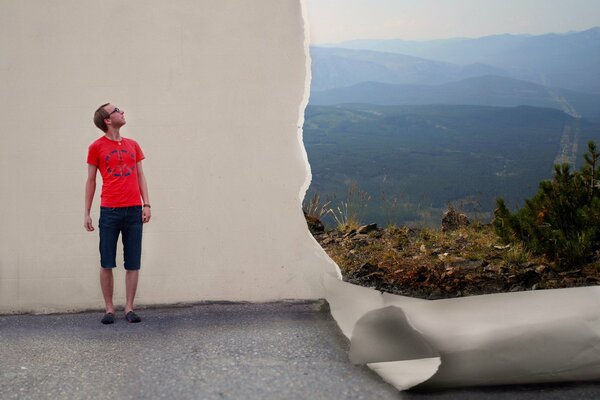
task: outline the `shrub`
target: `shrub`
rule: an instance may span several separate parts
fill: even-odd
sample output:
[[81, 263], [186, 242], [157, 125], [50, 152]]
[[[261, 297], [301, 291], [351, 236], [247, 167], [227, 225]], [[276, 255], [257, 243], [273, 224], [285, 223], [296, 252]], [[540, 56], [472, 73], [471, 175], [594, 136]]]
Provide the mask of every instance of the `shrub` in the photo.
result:
[[571, 172], [569, 164], [555, 165], [554, 178], [550, 181], [542, 181], [535, 197], [525, 200], [525, 206], [514, 213], [509, 212], [503, 199], [498, 199], [493, 224], [497, 235], [506, 242], [521, 243], [525, 249], [535, 254], [542, 254], [555, 261], [561, 267], [581, 264], [589, 260], [599, 248], [600, 230], [600, 192], [598, 186], [598, 178], [600, 174], [599, 162], [600, 155], [594, 142], [588, 142], [588, 152], [584, 155], [585, 165], [578, 171]]

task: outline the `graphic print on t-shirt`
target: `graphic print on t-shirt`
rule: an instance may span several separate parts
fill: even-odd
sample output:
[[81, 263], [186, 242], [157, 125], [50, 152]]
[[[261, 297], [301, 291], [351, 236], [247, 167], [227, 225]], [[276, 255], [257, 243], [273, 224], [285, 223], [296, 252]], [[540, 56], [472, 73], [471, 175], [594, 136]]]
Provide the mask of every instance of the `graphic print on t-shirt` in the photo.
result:
[[[112, 151], [105, 156], [105, 163], [108, 173], [113, 176], [118, 177], [126, 177], [130, 175], [134, 172], [136, 163], [134, 154], [124, 149], [118, 149]], [[126, 159], [129, 158], [130, 160]]]

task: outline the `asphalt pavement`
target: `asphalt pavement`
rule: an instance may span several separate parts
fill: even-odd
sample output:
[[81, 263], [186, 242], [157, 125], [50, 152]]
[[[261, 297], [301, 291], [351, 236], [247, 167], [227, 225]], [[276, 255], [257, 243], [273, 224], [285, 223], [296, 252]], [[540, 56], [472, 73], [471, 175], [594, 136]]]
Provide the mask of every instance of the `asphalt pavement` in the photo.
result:
[[568, 383], [559, 385], [515, 386], [488, 388], [471, 388], [433, 392], [398, 392], [365, 366], [351, 364], [347, 359], [348, 341], [339, 330], [324, 301], [289, 301], [272, 303], [204, 303], [176, 307], [150, 308], [137, 310], [143, 321], [138, 324], [127, 323], [121, 311], [114, 325], [100, 325], [101, 312], [51, 315], [14, 315], [0, 316], [0, 399], [263, 399], [439, 399], [443, 400], [498, 399], [600, 399], [600, 383]]

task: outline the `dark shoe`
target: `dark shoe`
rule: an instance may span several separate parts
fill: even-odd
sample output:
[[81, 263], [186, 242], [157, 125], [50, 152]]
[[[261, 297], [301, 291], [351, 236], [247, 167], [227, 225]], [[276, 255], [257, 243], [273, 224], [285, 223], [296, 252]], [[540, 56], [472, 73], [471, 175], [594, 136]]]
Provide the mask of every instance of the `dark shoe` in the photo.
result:
[[141, 322], [141, 318], [136, 314], [132, 311], [129, 311], [126, 315], [125, 317], [128, 322], [133, 323], [137, 323]]
[[112, 313], [106, 313], [101, 320], [101, 323], [104, 324], [113, 324], [115, 320], [114, 314]]

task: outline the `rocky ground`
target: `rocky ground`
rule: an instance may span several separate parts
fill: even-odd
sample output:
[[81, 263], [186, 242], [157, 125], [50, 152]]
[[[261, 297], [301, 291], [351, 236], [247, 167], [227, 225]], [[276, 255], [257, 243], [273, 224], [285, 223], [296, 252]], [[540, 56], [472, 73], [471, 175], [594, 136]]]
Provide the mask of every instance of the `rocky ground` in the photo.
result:
[[506, 245], [500, 242], [491, 225], [472, 224], [463, 216], [446, 214], [442, 229], [412, 229], [405, 227], [393, 227], [381, 228], [374, 224], [366, 225], [352, 229], [326, 231], [315, 221], [307, 218], [313, 236], [340, 267], [345, 281], [392, 293], [427, 299], [436, 299], [505, 292], [597, 285], [600, 281], [600, 261], [562, 271], [553, 263], [542, 257], [535, 257], [518, 245]]

